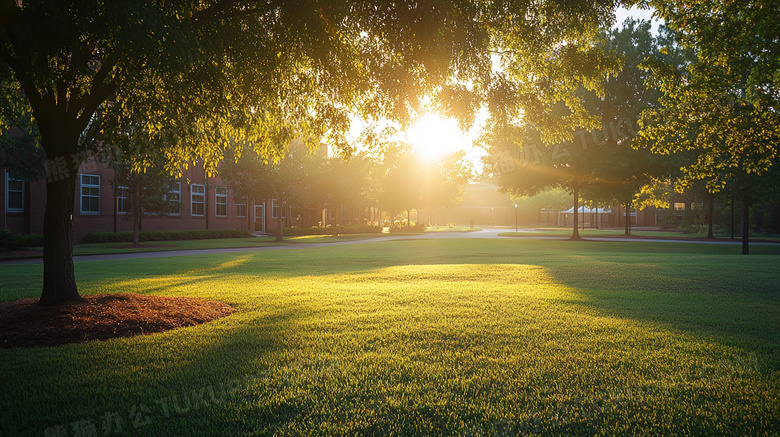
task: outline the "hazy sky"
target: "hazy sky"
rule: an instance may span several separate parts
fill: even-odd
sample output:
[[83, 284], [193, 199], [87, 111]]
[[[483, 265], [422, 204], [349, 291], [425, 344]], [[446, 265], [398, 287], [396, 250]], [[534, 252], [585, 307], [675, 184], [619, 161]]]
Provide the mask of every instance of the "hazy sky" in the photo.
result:
[[[470, 132], [464, 133], [459, 130], [454, 120], [446, 120], [436, 115], [432, 117], [428, 116], [427, 122], [415, 126], [409, 134], [404, 137], [416, 147], [422, 147], [446, 150], [465, 150], [466, 158], [473, 163], [476, 168], [481, 168], [480, 157], [485, 155], [485, 151], [479, 148], [473, 147], [472, 142], [476, 137], [487, 115], [484, 109], [478, 116], [477, 125], [472, 128]], [[616, 12], [615, 27], [620, 27], [628, 16], [636, 19], [651, 20], [653, 24], [652, 29], [653, 34], [656, 34], [660, 21], [652, 18], [653, 10], [642, 10], [635, 7], [628, 9], [620, 7]]]
[[635, 19], [649, 20], [652, 21], [652, 34], [657, 34], [658, 27], [660, 20], [652, 18], [653, 10], [644, 10], [634, 7], [627, 9], [620, 7], [616, 12], [616, 20], [615, 27], [619, 27], [629, 16]]

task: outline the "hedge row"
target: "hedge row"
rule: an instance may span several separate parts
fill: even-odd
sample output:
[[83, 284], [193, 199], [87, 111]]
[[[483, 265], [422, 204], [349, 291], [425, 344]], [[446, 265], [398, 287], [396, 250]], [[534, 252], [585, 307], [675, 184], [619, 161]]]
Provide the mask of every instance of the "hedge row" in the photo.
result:
[[301, 228], [286, 227], [283, 231], [283, 235], [288, 236], [319, 235], [352, 234], [363, 233], [382, 233], [382, 228], [377, 226], [361, 225], [348, 225], [342, 226], [336, 225], [336, 226]]
[[[161, 231], [139, 232], [139, 240], [143, 242], [154, 241], [198, 240], [203, 239], [243, 238], [252, 236], [248, 231], [238, 230], [178, 230], [174, 231]], [[132, 242], [133, 235], [132, 232], [125, 232], [117, 233], [103, 232], [101, 233], [89, 233], [84, 237], [83, 242], [88, 243], [127, 242]]]
[[44, 246], [44, 239], [42, 234], [17, 234], [4, 230], [0, 230], [0, 247], [10, 249], [16, 249], [26, 247]]
[[411, 226], [400, 226], [397, 224], [389, 229], [389, 233], [424, 233], [428, 226], [422, 223], [418, 223]]

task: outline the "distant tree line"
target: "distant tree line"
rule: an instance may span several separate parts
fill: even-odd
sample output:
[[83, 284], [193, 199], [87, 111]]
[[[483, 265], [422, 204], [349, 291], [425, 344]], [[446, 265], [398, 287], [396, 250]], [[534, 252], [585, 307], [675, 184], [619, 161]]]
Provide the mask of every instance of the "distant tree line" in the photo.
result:
[[[716, 6], [699, 2], [673, 7], [656, 1], [659, 14], [667, 21], [654, 37], [649, 22], [627, 20], [622, 27], [602, 32], [594, 45], [619, 63], [596, 87], [580, 87], [578, 91], [537, 109], [537, 116], [526, 113], [521, 117], [493, 117], [480, 141], [490, 153], [486, 161], [491, 177], [502, 189], [520, 197], [534, 195], [556, 186], [570, 192], [575, 216], [571, 239], [579, 239], [577, 209], [580, 201], [591, 204], [623, 206], [627, 214], [634, 207], [656, 206], [670, 209], [663, 224], [691, 231], [743, 236], [743, 253], [748, 253], [749, 232], [770, 233], [780, 229], [780, 179], [777, 168], [780, 121], [778, 117], [778, 84], [775, 74], [780, 63], [775, 45], [778, 31], [752, 2], [734, 2], [722, 7], [736, 14], [726, 19]], [[506, 86], [501, 102], [512, 102], [523, 97], [515, 86]], [[724, 26], [734, 26], [728, 34], [733, 44], [727, 47], [718, 36]], [[675, 222], [673, 204], [684, 204], [682, 220]], [[744, 29], [744, 17], [756, 18], [756, 28]], [[572, 107], [582, 108], [587, 115], [578, 114]], [[626, 234], [631, 233], [626, 216]]]

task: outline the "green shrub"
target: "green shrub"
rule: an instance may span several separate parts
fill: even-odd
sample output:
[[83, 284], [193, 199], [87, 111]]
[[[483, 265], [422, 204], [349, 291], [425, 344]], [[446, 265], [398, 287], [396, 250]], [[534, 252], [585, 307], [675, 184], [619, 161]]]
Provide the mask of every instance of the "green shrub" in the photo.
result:
[[283, 233], [284, 236], [322, 235], [352, 234], [363, 233], [382, 233], [382, 228], [377, 226], [363, 225], [348, 225], [342, 226], [338, 225], [334, 226], [329, 226], [323, 227], [298, 228], [290, 227], [284, 228]]
[[706, 232], [708, 226], [705, 212], [701, 209], [694, 209], [692, 210], [686, 210], [683, 214], [684, 220], [679, 226], [680, 231], [685, 234]]
[[6, 230], [0, 230], [0, 247], [10, 249], [15, 249], [27, 247], [43, 246], [44, 242], [43, 235], [39, 234], [16, 234]]
[[426, 224], [421, 223], [417, 223], [409, 227], [405, 225], [401, 226], [397, 224], [389, 229], [389, 233], [423, 233], [427, 228]]
[[[176, 230], [174, 231], [161, 231], [139, 232], [139, 239], [141, 242], [209, 239], [238, 238], [245, 238], [252, 235], [247, 231], [239, 230]], [[126, 232], [116, 233], [104, 232], [102, 233], [89, 233], [83, 239], [83, 243], [132, 242], [133, 235], [132, 232]]]

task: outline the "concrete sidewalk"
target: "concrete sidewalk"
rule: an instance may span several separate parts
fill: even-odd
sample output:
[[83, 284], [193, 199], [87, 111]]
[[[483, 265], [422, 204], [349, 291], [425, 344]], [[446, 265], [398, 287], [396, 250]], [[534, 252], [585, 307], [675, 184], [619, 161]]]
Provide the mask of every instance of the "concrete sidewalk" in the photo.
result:
[[[321, 243], [297, 243], [285, 245], [237, 248], [207, 249], [168, 251], [126, 253], [122, 254], [82, 255], [73, 257], [74, 262], [80, 262], [147, 258], [160, 258], [199, 255], [283, 250], [304, 249], [362, 244], [392, 241], [414, 240], [461, 239], [508, 239], [567, 240], [569, 237], [542, 236], [504, 237], [498, 235], [508, 229], [487, 228], [473, 232], [439, 232], [423, 234], [393, 235], [341, 242]], [[589, 237], [582, 240], [587, 241], [614, 242], [663, 243], [677, 243], [723, 245], [741, 245], [741, 240], [714, 241], [641, 238], [597, 237]], [[0, 261], [0, 265], [14, 265], [43, 263], [41, 258], [30, 258], [28, 259], [8, 260]], [[780, 245], [780, 242], [750, 242], [751, 246], [762, 245]]]

